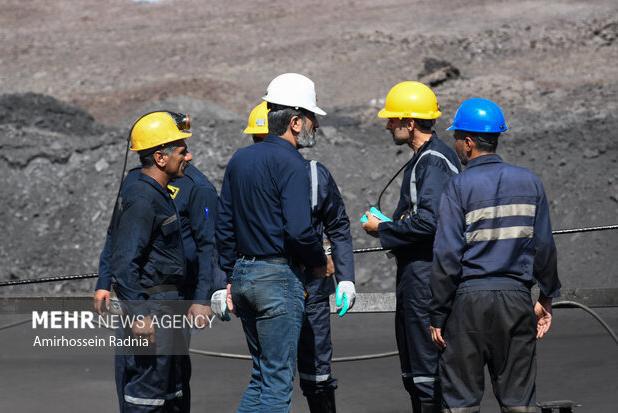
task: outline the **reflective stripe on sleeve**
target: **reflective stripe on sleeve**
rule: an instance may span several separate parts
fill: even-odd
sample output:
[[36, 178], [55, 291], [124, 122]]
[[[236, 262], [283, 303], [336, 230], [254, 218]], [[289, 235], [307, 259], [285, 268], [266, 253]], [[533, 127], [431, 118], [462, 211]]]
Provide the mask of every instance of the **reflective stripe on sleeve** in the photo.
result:
[[465, 216], [466, 224], [470, 225], [481, 220], [515, 216], [529, 216], [534, 217], [536, 212], [536, 205], [532, 204], [510, 204], [506, 205], [502, 205], [477, 209], [469, 212]]
[[313, 212], [318, 204], [318, 183], [317, 166], [317, 162], [314, 160], [310, 160], [311, 183], [311, 208]]
[[469, 243], [476, 242], [500, 240], [519, 238], [532, 238], [533, 236], [534, 230], [532, 226], [516, 226], [512, 227], [485, 229], [478, 230], [466, 233], [466, 241]]
[[415, 376], [414, 378], [413, 376], [413, 381], [415, 384], [422, 383], [432, 383], [438, 380], [437, 379], [435, 376]]

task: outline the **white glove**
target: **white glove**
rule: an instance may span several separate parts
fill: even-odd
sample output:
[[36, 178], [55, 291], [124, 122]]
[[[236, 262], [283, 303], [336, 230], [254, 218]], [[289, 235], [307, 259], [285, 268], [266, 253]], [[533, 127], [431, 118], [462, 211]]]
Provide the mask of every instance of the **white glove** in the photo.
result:
[[354, 306], [356, 295], [355, 286], [353, 282], [349, 281], [340, 281], [336, 289], [336, 302], [337, 310], [341, 309], [338, 314], [342, 317]]
[[211, 308], [214, 314], [222, 321], [231, 321], [227, 305], [227, 289], [221, 289], [214, 292], [211, 298]]

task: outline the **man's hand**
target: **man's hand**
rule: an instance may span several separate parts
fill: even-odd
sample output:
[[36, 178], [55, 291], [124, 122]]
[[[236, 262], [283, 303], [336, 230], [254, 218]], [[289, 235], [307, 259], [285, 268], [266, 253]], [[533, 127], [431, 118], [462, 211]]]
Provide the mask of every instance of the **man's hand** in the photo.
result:
[[444, 349], [446, 347], [446, 343], [442, 336], [441, 329], [442, 328], [436, 328], [432, 326], [430, 326], [430, 331], [432, 340], [440, 349]]
[[141, 320], [135, 320], [131, 328], [132, 332], [135, 337], [147, 338], [151, 344], [155, 344], [155, 330], [150, 316], [146, 316]]
[[330, 277], [335, 273], [335, 269], [334, 262], [331, 254], [326, 256], [327, 261], [326, 268], [326, 277]]
[[199, 329], [202, 329], [209, 325], [211, 320], [213, 311], [210, 306], [198, 304], [197, 303], [191, 305], [188, 310], [187, 313], [188, 318], [190, 319], [195, 327]]
[[354, 305], [356, 296], [355, 286], [353, 282], [349, 281], [340, 281], [337, 286], [336, 291], [336, 304], [337, 308], [339, 317], [343, 317]]
[[230, 312], [236, 315], [236, 313], [232, 298], [232, 294], [231, 289], [232, 286], [229, 282], [226, 286], [226, 302], [229, 313]]
[[[220, 320], [225, 321], [230, 321], [231, 319], [229, 314], [228, 303], [228, 293], [229, 295], [229, 301], [231, 301], [231, 293], [230, 295], [227, 288], [225, 289], [221, 289], [214, 292], [211, 298], [211, 303], [212, 309], [214, 313]], [[232, 286], [229, 283], [228, 286]]]
[[362, 223], [362, 228], [370, 235], [374, 237], [378, 237], [378, 228], [379, 224], [383, 221], [381, 221], [373, 215], [370, 211], [366, 211], [365, 214], [367, 216], [367, 220], [368, 221], [363, 224]]
[[547, 332], [550, 328], [552, 319], [552, 299], [545, 297], [540, 297], [534, 307], [534, 311], [537, 318], [537, 339], [541, 339]]
[[93, 299], [94, 309], [97, 313], [102, 315], [107, 312], [110, 306], [110, 294], [111, 294], [109, 290], [99, 289], [95, 291]]

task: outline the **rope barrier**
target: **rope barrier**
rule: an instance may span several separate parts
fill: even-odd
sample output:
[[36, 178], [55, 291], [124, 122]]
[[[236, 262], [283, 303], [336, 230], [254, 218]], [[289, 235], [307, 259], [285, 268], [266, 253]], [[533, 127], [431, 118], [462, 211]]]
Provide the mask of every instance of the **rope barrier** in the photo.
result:
[[[86, 274], [66, 275], [45, 277], [33, 279], [15, 280], [0, 282], [0, 287], [32, 284], [52, 282], [67, 281], [86, 279], [94, 278], [98, 277], [98, 273], [90, 273]], [[600, 226], [557, 230], [553, 231], [552, 234], [557, 235], [602, 231], [618, 229], [618, 224], [614, 225]], [[359, 254], [363, 253], [387, 251], [387, 249], [380, 247], [368, 247], [370, 248], [354, 249], [353, 254]]]

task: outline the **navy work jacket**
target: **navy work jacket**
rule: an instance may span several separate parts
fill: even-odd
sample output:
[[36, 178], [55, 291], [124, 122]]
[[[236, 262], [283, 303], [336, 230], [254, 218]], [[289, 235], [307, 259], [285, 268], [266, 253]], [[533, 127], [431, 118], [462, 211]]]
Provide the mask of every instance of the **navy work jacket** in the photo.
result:
[[147, 288], [164, 284], [181, 284], [185, 278], [185, 262], [179, 221], [177, 212], [169, 193], [154, 179], [140, 172], [136, 179], [122, 186], [117, 208], [113, 215], [110, 227], [110, 261], [109, 269], [113, 278], [117, 283], [117, 295], [124, 300], [143, 300], [148, 298]]
[[350, 231], [350, 222], [346, 212], [344, 203], [336, 183], [329, 171], [325, 166], [316, 161], [317, 173], [317, 204], [312, 212], [312, 219], [314, 228], [318, 234], [325, 234], [331, 245], [332, 256], [335, 267], [335, 276], [338, 281], [355, 281], [352, 237]]
[[[384, 222], [379, 224], [378, 231], [380, 241], [383, 248], [390, 249], [399, 260], [426, 259], [431, 260], [433, 242], [436, 229], [437, 213], [441, 195], [448, 181], [455, 173], [451, 168], [461, 171], [459, 159], [453, 149], [447, 145], [434, 133], [430, 139], [417, 151], [404, 171], [403, 181], [400, 193], [400, 198], [396, 209], [392, 216], [393, 222]], [[411, 199], [410, 181], [413, 169], [415, 171], [417, 199], [415, 204]], [[428, 151], [436, 152], [448, 159], [449, 163], [439, 156], [427, 154], [422, 154]]]
[[[180, 286], [193, 293], [187, 296], [203, 304], [208, 304], [210, 297], [215, 290], [225, 288], [225, 276], [216, 264], [217, 259], [214, 238], [215, 223], [218, 205], [218, 198], [215, 188], [203, 174], [190, 163], [184, 171], [185, 175], [169, 182], [168, 189], [178, 212], [180, 220], [181, 233], [187, 273]], [[112, 275], [110, 270], [111, 248], [111, 239], [108, 232], [104, 248], [101, 254], [99, 266], [99, 276], [96, 289], [111, 289]], [[122, 185], [130, 185], [140, 178], [141, 173], [138, 167], [129, 172]]]
[[239, 149], [233, 156], [227, 165], [222, 186], [216, 236], [220, 257], [220, 266], [229, 277], [238, 256], [284, 256], [298, 261], [306, 267], [313, 267], [326, 265], [321, 239], [312, 227], [310, 205], [310, 185], [306, 161], [292, 144], [277, 136], [269, 135], [263, 142]]
[[434, 247], [434, 259], [431, 286], [433, 294], [431, 324], [440, 328], [450, 312], [452, 300], [457, 289], [486, 290], [517, 290], [528, 291], [537, 280], [543, 297], [559, 297], [560, 284], [557, 273], [557, 255], [552, 233], [547, 199], [541, 181], [530, 170], [505, 163], [497, 154], [482, 155], [470, 161], [465, 171], [452, 179], [447, 186], [441, 200], [439, 212], [439, 220]]

